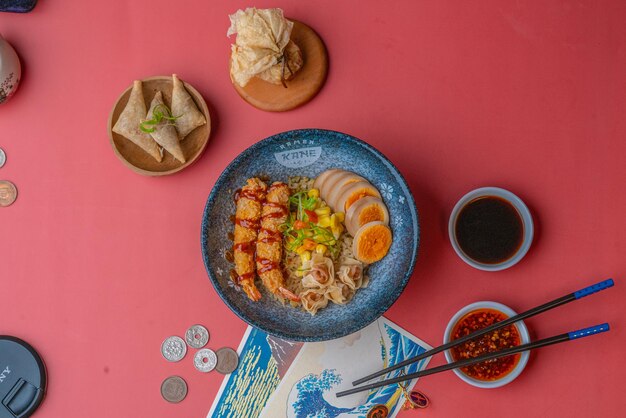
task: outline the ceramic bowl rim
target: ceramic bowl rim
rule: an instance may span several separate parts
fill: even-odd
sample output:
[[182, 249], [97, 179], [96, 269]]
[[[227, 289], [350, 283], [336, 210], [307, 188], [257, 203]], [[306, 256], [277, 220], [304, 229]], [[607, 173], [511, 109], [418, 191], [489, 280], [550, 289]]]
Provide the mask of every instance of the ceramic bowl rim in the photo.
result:
[[[453, 369], [453, 372], [462, 380], [471, 385], [481, 388], [495, 388], [503, 386], [513, 381], [519, 376], [526, 366], [529, 358], [529, 351], [521, 353], [520, 360], [512, 371], [500, 379], [493, 381], [483, 381], [470, 377], [458, 369]], [[497, 310], [505, 314], [509, 317], [516, 315], [517, 313], [504, 304], [492, 301], [479, 301], [470, 304], [460, 309], [449, 321], [444, 333], [443, 344], [450, 342], [450, 335], [454, 327], [462, 317], [471, 312], [480, 309], [492, 309]], [[530, 336], [527, 327], [523, 321], [519, 321], [514, 323], [519, 333], [522, 345], [530, 342]], [[450, 363], [454, 362], [450, 350], [445, 350], [444, 354], [447, 362]]]
[[[342, 337], [356, 332], [377, 320], [396, 302], [406, 287], [413, 273], [418, 256], [421, 231], [419, 221], [419, 215], [413, 194], [405, 178], [397, 168], [384, 154], [368, 143], [351, 135], [338, 131], [314, 128], [304, 128], [276, 133], [251, 145], [235, 157], [226, 167], [216, 181], [210, 193], [204, 208], [203, 213], [200, 234], [201, 251], [206, 272], [214, 288], [222, 300], [234, 314], [246, 323], [259, 329], [271, 335], [291, 341], [310, 342], [326, 341]], [[288, 135], [294, 135], [311, 132], [321, 135], [340, 136], [342, 141], [349, 141], [366, 149], [380, 159], [397, 178], [397, 181], [407, 190], [407, 204], [411, 213], [416, 232], [412, 245], [409, 265], [399, 286], [389, 293], [385, 303], [380, 304], [377, 310], [372, 310], [371, 320], [363, 321], [355, 321], [344, 331], [340, 329], [326, 332], [320, 336], [301, 336], [294, 333], [277, 331], [270, 329], [254, 319], [248, 318], [233, 304], [229, 300], [222, 289], [217, 278], [213, 276], [207, 251], [208, 237], [205, 233], [208, 220], [208, 215], [215, 202], [219, 190], [239, 162], [251, 155], [260, 148], [277, 141]]]
[[[507, 269], [521, 261], [530, 249], [534, 236], [534, 222], [530, 211], [524, 202], [515, 194], [505, 189], [497, 187], [482, 187], [473, 190], [465, 194], [455, 205], [450, 215], [448, 225], [448, 231], [449, 239], [454, 250], [459, 257], [467, 264], [477, 269], [485, 271], [499, 271]], [[462, 208], [470, 201], [483, 196], [497, 196], [507, 201], [513, 205], [521, 217], [523, 222], [524, 230], [523, 242], [517, 252], [510, 258], [498, 264], [485, 264], [474, 260], [464, 253], [457, 241], [456, 236], [455, 226], [457, 218]]]

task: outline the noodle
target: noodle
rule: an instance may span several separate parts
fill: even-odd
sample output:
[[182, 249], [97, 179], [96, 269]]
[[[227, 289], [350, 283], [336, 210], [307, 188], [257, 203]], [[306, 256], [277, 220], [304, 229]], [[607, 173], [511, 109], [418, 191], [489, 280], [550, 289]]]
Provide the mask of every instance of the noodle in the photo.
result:
[[[303, 266], [299, 255], [291, 251], [285, 251], [284, 257], [285, 278], [286, 288], [303, 298], [302, 306], [292, 303], [292, 306], [299, 306], [313, 315], [320, 309], [324, 308], [330, 302], [342, 305], [351, 300], [358, 289], [366, 287], [369, 280], [364, 271], [365, 266], [354, 257], [352, 243], [353, 239], [348, 233], [342, 233], [338, 241], [340, 251], [338, 256], [327, 269], [331, 271], [332, 276], [327, 282], [319, 283], [315, 281], [315, 268], [304, 270], [304, 277], [300, 277], [296, 274], [299, 269], [316, 265], [329, 259], [320, 255], [314, 254], [312, 260], [307, 262], [307, 266]], [[293, 193], [312, 189], [314, 180], [306, 177], [295, 176], [288, 179], [288, 185]]]

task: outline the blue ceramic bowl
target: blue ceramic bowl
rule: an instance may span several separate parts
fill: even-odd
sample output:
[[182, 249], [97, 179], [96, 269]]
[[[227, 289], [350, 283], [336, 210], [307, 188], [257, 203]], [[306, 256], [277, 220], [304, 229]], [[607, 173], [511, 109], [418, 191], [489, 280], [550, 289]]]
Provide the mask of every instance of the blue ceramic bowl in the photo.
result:
[[[314, 129], [305, 129], [280, 133], [254, 144], [235, 158], [220, 176], [210, 194], [203, 215], [201, 235], [202, 254], [208, 275], [217, 292], [232, 311], [247, 323], [275, 336], [294, 341], [324, 341], [348, 335], [370, 324], [382, 315], [402, 293], [413, 271], [419, 244], [419, 223], [414, 199], [403, 177], [388, 159], [372, 146], [351, 136], [333, 131]], [[229, 271], [234, 267], [223, 255], [233, 246], [228, 237], [233, 227], [229, 219], [236, 211], [232, 193], [246, 183], [246, 178], [266, 175], [273, 181], [286, 181], [291, 176], [306, 176], [312, 178], [329, 168], [339, 168], [352, 171], [368, 179], [381, 193], [390, 213], [390, 224], [393, 234], [393, 243], [387, 256], [380, 261], [369, 266], [368, 273], [370, 280], [369, 286], [358, 291], [353, 299], [344, 306], [331, 304], [313, 316], [299, 309], [281, 305], [259, 285], [263, 298], [257, 302], [250, 301], [229, 279]]]

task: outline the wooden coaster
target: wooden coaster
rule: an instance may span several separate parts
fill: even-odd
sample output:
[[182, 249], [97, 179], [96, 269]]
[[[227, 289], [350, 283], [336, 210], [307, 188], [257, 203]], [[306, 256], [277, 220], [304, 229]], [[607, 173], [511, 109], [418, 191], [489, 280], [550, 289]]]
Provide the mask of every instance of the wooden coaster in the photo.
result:
[[[150, 176], [160, 176], [172, 174], [180, 171], [192, 164], [199, 158], [208, 143], [211, 129], [211, 121], [207, 105], [199, 92], [183, 80], [184, 86], [192, 97], [196, 105], [206, 118], [207, 123], [197, 128], [187, 135], [180, 143], [186, 160], [184, 164], [175, 159], [172, 155], [164, 150], [162, 162], [158, 162], [144, 150], [126, 138], [112, 131], [113, 127], [127, 104], [132, 88], [132, 84], [120, 96], [112, 109], [108, 122], [108, 130], [110, 141], [117, 156], [127, 167], [139, 174]], [[157, 91], [161, 91], [166, 105], [170, 108], [173, 85], [172, 78], [165, 76], [157, 76], [144, 79], [142, 83], [144, 99], [148, 108]]]
[[296, 74], [294, 78], [286, 82], [287, 88], [281, 85], [276, 85], [255, 77], [243, 88], [233, 81], [233, 85], [240, 96], [246, 101], [255, 107], [264, 111], [279, 112], [291, 110], [308, 102], [317, 94], [324, 84], [328, 70], [328, 59], [326, 49], [323, 42], [313, 29], [298, 21], [292, 20], [294, 24], [291, 38], [301, 50], [303, 54], [304, 65]]

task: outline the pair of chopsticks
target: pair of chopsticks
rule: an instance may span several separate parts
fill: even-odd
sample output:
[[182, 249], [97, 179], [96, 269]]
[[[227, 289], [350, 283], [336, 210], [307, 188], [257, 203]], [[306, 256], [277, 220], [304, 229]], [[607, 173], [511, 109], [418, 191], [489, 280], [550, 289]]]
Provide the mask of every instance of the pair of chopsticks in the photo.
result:
[[[337, 393], [336, 397], [341, 397], [356, 393], [429, 375], [452, 369], [459, 368], [497, 358], [511, 355], [551, 345], [585, 337], [609, 331], [609, 323], [605, 323], [586, 328], [562, 334], [499, 351], [472, 358], [462, 360], [444, 365], [357, 387]], [[410, 358], [396, 364], [352, 382], [354, 387], [360, 384], [426, 358], [460, 344], [495, 330], [582, 298], [613, 286], [614, 282], [611, 278], [561, 297], [489, 326]]]

